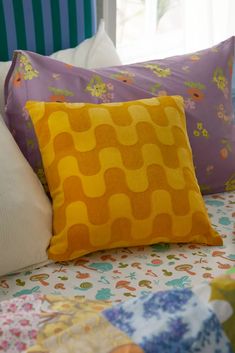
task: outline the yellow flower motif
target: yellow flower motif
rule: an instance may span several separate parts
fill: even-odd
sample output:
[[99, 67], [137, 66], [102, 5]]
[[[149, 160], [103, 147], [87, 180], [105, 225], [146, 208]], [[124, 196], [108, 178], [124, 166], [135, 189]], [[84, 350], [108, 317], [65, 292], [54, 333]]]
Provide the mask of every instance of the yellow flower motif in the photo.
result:
[[225, 184], [226, 188], [224, 189], [227, 191], [234, 191], [235, 189], [235, 173], [234, 173]]
[[34, 77], [38, 77], [38, 73], [39, 75], [38, 71], [33, 69], [32, 65], [28, 62], [29, 63], [25, 64], [24, 70], [25, 68], [24, 79], [26, 80], [30, 80], [34, 78]]
[[208, 137], [209, 135], [208, 136], [208, 131], [205, 129], [202, 130], [202, 134], [204, 137]]
[[26, 56], [22, 55], [20, 57], [20, 63], [26, 64], [27, 62], [28, 64], [28, 58]]
[[170, 75], [171, 74], [171, 70], [169, 68], [165, 69], [161, 69], [161, 68], [157, 70], [157, 73], [159, 77], [166, 77]]
[[193, 133], [195, 135], [193, 136], [199, 137], [200, 136], [200, 132], [196, 130], [195, 129]]
[[217, 68], [214, 72], [213, 77], [213, 82], [215, 82], [218, 88], [222, 90], [223, 91], [224, 91], [228, 83], [226, 78], [224, 74], [222, 69], [221, 68]]
[[91, 95], [95, 97], [99, 97], [106, 93], [106, 87], [105, 83], [98, 83], [91, 86], [87, 87], [87, 90], [90, 91]]
[[200, 121], [200, 123], [197, 123], [197, 126], [198, 130], [202, 130], [203, 129], [203, 125]]
[[38, 77], [38, 73], [39, 74], [37, 70], [32, 70], [34, 69], [26, 71], [26, 73], [24, 73], [24, 77], [23, 75], [24, 80], [30, 80], [36, 77]]
[[223, 76], [218, 76], [216, 82], [219, 89], [224, 90], [226, 85], [226, 78]]
[[39, 76], [39, 72], [38, 71], [33, 69], [33, 68], [27, 57], [23, 55], [21, 55], [20, 58], [21, 68], [23, 65], [23, 69], [24, 71], [22, 75], [22, 76], [24, 80], [30, 80], [34, 78]]
[[158, 77], [167, 77], [171, 75], [171, 69], [169, 68], [164, 68], [158, 65], [154, 64], [148, 64], [147, 66], [146, 64], [146, 68], [148, 68], [152, 70]]

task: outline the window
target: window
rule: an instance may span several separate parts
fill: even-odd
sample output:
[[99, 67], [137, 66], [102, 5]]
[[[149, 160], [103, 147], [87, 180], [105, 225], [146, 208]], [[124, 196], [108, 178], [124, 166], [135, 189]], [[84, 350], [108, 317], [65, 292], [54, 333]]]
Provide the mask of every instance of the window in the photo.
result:
[[205, 48], [221, 41], [235, 34], [235, 22], [232, 14], [235, 14], [235, 0], [130, 0], [104, 0], [105, 8], [110, 10], [105, 12], [109, 18], [111, 32], [111, 36], [116, 38], [116, 46], [123, 63], [127, 63], [134, 62], [180, 54]]

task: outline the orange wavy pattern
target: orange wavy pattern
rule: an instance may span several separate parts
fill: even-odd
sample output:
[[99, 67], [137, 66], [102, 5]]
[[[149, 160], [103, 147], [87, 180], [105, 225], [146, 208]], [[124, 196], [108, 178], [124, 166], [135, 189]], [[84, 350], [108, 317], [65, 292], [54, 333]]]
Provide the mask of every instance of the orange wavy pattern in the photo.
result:
[[211, 226], [195, 176], [191, 150], [187, 135], [182, 97], [161, 97], [122, 103], [99, 104], [27, 102], [26, 106], [32, 119], [38, 139], [49, 187], [53, 202], [53, 235], [49, 250], [50, 258], [61, 261], [75, 258], [97, 250], [125, 246], [132, 246], [164, 242], [188, 242], [205, 243], [209, 245], [222, 245], [222, 239]]

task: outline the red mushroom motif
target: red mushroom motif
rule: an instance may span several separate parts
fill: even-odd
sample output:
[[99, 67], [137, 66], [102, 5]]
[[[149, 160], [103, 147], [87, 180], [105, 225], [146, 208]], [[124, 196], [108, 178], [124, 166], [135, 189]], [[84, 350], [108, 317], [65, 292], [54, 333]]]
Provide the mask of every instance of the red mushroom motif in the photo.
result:
[[188, 264], [181, 264], [183, 265], [179, 265], [175, 267], [175, 270], [178, 271], [184, 271], [191, 275], [196, 275], [196, 273], [192, 271], [190, 271], [193, 267], [192, 265]]
[[226, 260], [231, 260], [229, 261], [235, 262], [235, 258], [233, 258], [222, 256], [225, 255], [225, 252], [221, 251], [213, 251], [212, 256], [214, 257], [218, 257], [222, 258]]
[[5, 288], [9, 288], [9, 286], [6, 281], [7, 280], [1, 280], [0, 283], [0, 287]]
[[125, 280], [121, 280], [116, 283], [116, 287], [117, 289], [121, 289], [123, 288], [131, 291], [135, 291], [137, 289], [133, 287], [132, 287], [128, 284], [130, 284], [130, 282]]
[[214, 278], [211, 273], [204, 273], [203, 276], [203, 278], [208, 279], [213, 279]]
[[49, 278], [49, 275], [47, 274], [38, 274], [36, 275], [32, 275], [30, 278], [31, 281], [35, 281], [36, 283], [36, 281], [40, 282], [43, 286], [48, 286], [49, 284], [49, 283], [45, 281], [45, 280]]

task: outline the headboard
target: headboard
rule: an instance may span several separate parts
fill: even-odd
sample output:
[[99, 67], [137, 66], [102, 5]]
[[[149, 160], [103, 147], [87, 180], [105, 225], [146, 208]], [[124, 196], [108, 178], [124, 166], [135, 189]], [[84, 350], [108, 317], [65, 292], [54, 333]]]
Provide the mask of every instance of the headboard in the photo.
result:
[[0, 61], [6, 61], [12, 59], [12, 54], [15, 49], [23, 49], [33, 51], [42, 54], [49, 55], [58, 50], [76, 46], [84, 39], [92, 36], [96, 30], [96, 0], [0, 0]]

